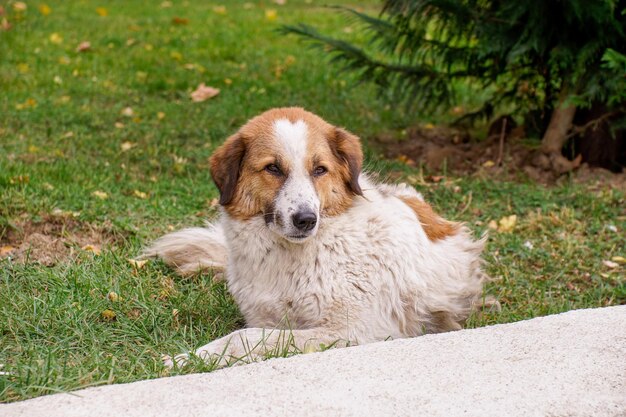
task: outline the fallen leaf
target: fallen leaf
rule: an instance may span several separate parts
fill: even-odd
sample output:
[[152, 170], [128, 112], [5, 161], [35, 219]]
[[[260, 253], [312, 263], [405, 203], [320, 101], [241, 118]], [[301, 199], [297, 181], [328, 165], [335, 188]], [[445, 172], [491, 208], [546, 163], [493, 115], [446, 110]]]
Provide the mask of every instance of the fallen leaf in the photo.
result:
[[123, 152], [125, 152], [135, 147], [136, 145], [136, 143], [134, 143], [126, 141], [121, 144], [120, 147]]
[[108, 321], [112, 321], [116, 319], [116, 314], [113, 310], [107, 309], [103, 311], [102, 310], [101, 316], [104, 320]]
[[158, 112], [157, 114], [157, 118], [160, 120], [164, 119], [166, 115], [164, 112]]
[[12, 26], [9, 21], [5, 18], [2, 18], [0, 21], [0, 29], [2, 29], [4, 31], [8, 31], [10, 30]]
[[108, 11], [106, 8], [102, 7], [98, 7], [97, 9], [96, 7], [96, 12], [99, 16], [104, 17], [108, 16]]
[[265, 11], [265, 16], [267, 20], [271, 21], [275, 21], [277, 18], [277, 11], [274, 9], [268, 9], [266, 10]]
[[177, 51], [173, 51], [171, 52], [170, 53], [170, 57], [175, 60], [178, 61], [182, 61], [183, 57], [181, 53]]
[[56, 33], [52, 33], [49, 37], [50, 42], [54, 44], [61, 44], [63, 41], [63, 37], [59, 34], [55, 32]]
[[493, 167], [495, 164], [495, 162], [491, 160], [489, 160], [485, 162], [482, 165], [483, 167], [488, 168]]
[[122, 115], [126, 117], [132, 117], [134, 116], [134, 112], [132, 108], [130, 107], [125, 107], [121, 112]]
[[107, 294], [107, 299], [112, 302], [118, 302], [120, 299], [119, 295], [116, 292], [112, 291]]
[[611, 258], [612, 261], [623, 264], [626, 264], [626, 258], [625, 258], [621, 256], [615, 256]]
[[178, 17], [173, 17], [171, 21], [172, 24], [175, 25], [188, 25], [190, 19]]
[[17, 65], [18, 72], [22, 74], [25, 74], [29, 72], [30, 70], [29, 65], [25, 63], [21, 63]]
[[148, 198], [148, 194], [144, 192], [138, 190], [134, 190], [133, 193], [134, 196], [139, 198], [142, 199], [146, 199]]
[[22, 184], [27, 184], [31, 181], [29, 175], [18, 175], [13, 177], [9, 178], [9, 183], [13, 185]]
[[121, 129], [125, 127], [125, 125], [123, 123], [117, 122], [114, 124], [115, 128]]
[[89, 41], [83, 41], [77, 46], [76, 51], [77, 52], [83, 52], [90, 51], [91, 49], [91, 45]]
[[4, 246], [0, 247], [0, 256], [4, 256], [15, 250], [15, 248], [9, 245]]
[[491, 220], [488, 224], [488, 228], [493, 230], [497, 230], [498, 229], [498, 225], [496, 221], [495, 220]]
[[95, 255], [100, 255], [101, 251], [100, 247], [96, 245], [88, 244], [86, 245], [84, 245], [81, 249], [88, 252], [92, 252]]
[[97, 191], [92, 192], [92, 196], [102, 200], [108, 199], [109, 195], [105, 192], [96, 190]]
[[502, 233], [510, 233], [515, 228], [517, 217], [516, 215], [509, 215], [511, 216], [506, 216], [499, 220], [498, 225], [498, 231]]
[[227, 12], [227, 10], [225, 6], [214, 6], [213, 9], [214, 12], [218, 14], [225, 15]]
[[148, 261], [149, 260], [143, 260], [127, 259], [130, 265], [137, 269], [142, 269]]
[[15, 107], [18, 110], [22, 110], [30, 108], [36, 107], [37, 103], [36, 100], [32, 99], [33, 98], [28, 98], [25, 102], [16, 104]]
[[56, 84], [61, 85], [63, 82], [61, 77], [57, 75], [53, 78], [53, 82]]
[[615, 262], [608, 260], [603, 260], [602, 262], [605, 266], [609, 268], [614, 269], [619, 267], [619, 264], [616, 262]]
[[18, 2], [13, 3], [13, 10], [17, 12], [23, 12], [27, 10], [27, 6], [26, 3], [20, 1], [16, 1]]
[[616, 233], [618, 232], [618, 230], [616, 226], [611, 224], [612, 225], [606, 225], [606, 228], [610, 231]]
[[193, 102], [201, 102], [216, 96], [220, 93], [220, 90], [215, 88], [206, 86], [204, 83], [201, 83], [196, 90], [191, 93], [191, 98]]
[[37, 7], [39, 11], [42, 15], [47, 16], [52, 12], [51, 8], [46, 4], [41, 4]]
[[163, 1], [160, 5], [161, 8], [171, 8], [172, 6], [172, 2], [170, 1]]

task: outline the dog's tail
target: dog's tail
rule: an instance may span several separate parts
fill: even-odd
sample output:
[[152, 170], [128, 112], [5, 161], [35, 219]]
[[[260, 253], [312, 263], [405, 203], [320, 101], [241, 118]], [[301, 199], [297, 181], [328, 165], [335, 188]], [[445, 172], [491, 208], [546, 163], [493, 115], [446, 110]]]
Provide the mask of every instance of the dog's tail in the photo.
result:
[[151, 258], [160, 258], [167, 264], [175, 268], [179, 274], [183, 276], [195, 274], [200, 271], [209, 269], [222, 271], [226, 268], [227, 260], [227, 249], [226, 240], [221, 225], [207, 224], [206, 227], [189, 228], [168, 234], [158, 239], [142, 252], [140, 258], [144, 259]]

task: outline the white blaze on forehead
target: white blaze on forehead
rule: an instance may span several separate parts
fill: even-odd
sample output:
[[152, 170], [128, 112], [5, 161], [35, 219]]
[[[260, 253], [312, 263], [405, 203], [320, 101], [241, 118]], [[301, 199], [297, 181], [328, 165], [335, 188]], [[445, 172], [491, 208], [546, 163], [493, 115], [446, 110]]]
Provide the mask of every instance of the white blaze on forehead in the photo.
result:
[[299, 120], [293, 123], [286, 119], [279, 119], [274, 122], [274, 130], [277, 139], [282, 146], [290, 161], [290, 165], [294, 168], [299, 170], [303, 167], [307, 149], [307, 125], [303, 120]]
[[[284, 158], [288, 160], [289, 169], [287, 178], [283, 186], [277, 195], [274, 204], [276, 215], [281, 220], [280, 225], [274, 225], [283, 236], [293, 236], [302, 235], [302, 231], [297, 229], [293, 222], [294, 215], [299, 212], [312, 212], [319, 217], [320, 202], [309, 173], [306, 168], [308, 130], [306, 124], [302, 119], [293, 123], [286, 119], [279, 119], [274, 122], [274, 131], [277, 142], [282, 146]], [[309, 233], [316, 233], [317, 225]]]

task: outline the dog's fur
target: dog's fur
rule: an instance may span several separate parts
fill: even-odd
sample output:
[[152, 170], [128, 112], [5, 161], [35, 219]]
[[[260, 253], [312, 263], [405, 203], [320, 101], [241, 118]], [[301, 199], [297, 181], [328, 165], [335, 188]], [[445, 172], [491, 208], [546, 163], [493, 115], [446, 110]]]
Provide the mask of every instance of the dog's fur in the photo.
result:
[[[210, 160], [212, 176], [220, 192], [221, 215], [215, 223], [205, 228], [187, 229], [161, 237], [144, 253], [146, 257], [159, 257], [185, 275], [204, 268], [224, 269], [228, 286], [249, 326], [199, 348], [195, 354], [207, 360], [224, 364], [233, 358], [257, 359], [271, 351], [289, 348], [306, 351], [324, 346], [344, 346], [460, 329], [472, 310], [481, 303], [482, 287], [486, 277], [482, 271], [480, 255], [485, 240], [472, 240], [467, 227], [440, 218], [415, 190], [409, 187], [377, 184], [361, 172], [362, 156], [359, 138], [299, 108], [272, 109], [251, 120], [217, 150]], [[187, 353], [164, 359], [167, 366], [186, 363]], [[304, 212], [310, 223], [298, 226], [295, 216]], [[288, 330], [288, 337], [279, 329]]]

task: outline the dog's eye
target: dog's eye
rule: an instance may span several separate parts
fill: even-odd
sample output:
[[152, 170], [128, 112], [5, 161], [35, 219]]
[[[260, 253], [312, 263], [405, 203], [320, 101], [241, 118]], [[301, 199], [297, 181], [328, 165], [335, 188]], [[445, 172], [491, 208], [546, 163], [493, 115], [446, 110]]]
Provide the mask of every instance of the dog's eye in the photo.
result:
[[313, 174], [315, 176], [321, 176], [327, 173], [328, 171], [326, 167], [322, 166], [319, 166], [314, 169]]
[[282, 175], [282, 172], [278, 166], [274, 164], [269, 164], [263, 169], [269, 173], [273, 175], [277, 175], [278, 176]]

